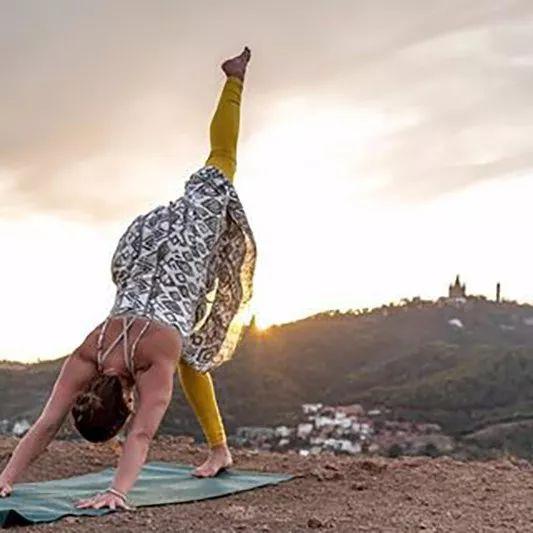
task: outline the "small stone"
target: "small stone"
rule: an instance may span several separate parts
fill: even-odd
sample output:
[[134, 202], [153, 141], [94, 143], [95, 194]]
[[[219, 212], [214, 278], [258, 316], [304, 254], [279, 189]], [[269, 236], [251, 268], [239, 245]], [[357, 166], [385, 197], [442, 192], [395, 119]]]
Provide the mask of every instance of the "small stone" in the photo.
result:
[[382, 472], [387, 469], [387, 464], [381, 462], [370, 460], [364, 460], [359, 463], [359, 468], [373, 474], [378, 474]]
[[524, 459], [517, 459], [515, 462], [516, 466], [522, 469], [526, 470], [531, 469], [531, 464], [528, 460]]
[[362, 491], [367, 489], [367, 487], [364, 483], [358, 482], [354, 483], [353, 483], [350, 488], [355, 491]]
[[506, 459], [504, 460], [503, 460], [495, 467], [499, 470], [511, 470], [515, 468], [515, 465], [510, 461]]
[[343, 474], [340, 472], [333, 472], [332, 474], [327, 477], [327, 479], [333, 481], [337, 481], [344, 480], [345, 478], [344, 474]]
[[311, 472], [311, 476], [312, 476], [318, 481], [324, 481], [325, 478], [323, 474], [320, 470], [319, 470], [316, 469]]
[[323, 523], [322, 521], [315, 517], [311, 517], [308, 521], [307, 524], [308, 528], [315, 529], [322, 528], [324, 524]]

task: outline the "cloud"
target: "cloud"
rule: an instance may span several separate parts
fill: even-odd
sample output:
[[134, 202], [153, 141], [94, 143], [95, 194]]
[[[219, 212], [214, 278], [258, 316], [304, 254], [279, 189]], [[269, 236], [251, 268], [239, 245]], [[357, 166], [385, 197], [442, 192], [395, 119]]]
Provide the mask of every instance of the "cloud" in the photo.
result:
[[208, 122], [222, 78], [217, 71], [219, 61], [245, 43], [252, 45], [254, 56], [247, 89], [243, 146], [251, 132], [269, 127], [268, 111], [276, 101], [299, 94], [343, 104], [350, 108], [371, 108], [390, 116], [414, 115], [416, 121], [377, 140], [376, 149], [356, 165], [370, 176], [389, 176], [385, 189], [375, 192], [402, 201], [420, 201], [476, 182], [529, 171], [533, 163], [529, 150], [533, 80], [533, 46], [529, 37], [533, 23], [533, 7], [526, 1], [477, 0], [473, 2], [412, 0], [400, 2], [360, 0], [269, 2], [249, 1], [219, 2], [63, 0], [43, 1], [9, 2], [0, 21], [0, 59], [5, 75], [0, 88], [0, 170], [4, 179], [2, 210], [6, 217], [32, 210], [60, 212], [69, 217], [116, 218], [143, 208], [175, 190], [206, 155]]

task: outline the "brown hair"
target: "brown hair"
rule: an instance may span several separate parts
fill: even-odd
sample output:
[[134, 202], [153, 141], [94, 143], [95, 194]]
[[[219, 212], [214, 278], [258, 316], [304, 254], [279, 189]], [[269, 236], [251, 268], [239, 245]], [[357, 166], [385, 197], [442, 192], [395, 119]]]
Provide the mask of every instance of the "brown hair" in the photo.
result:
[[78, 397], [71, 411], [75, 427], [82, 437], [91, 442], [104, 442], [115, 436], [125, 424], [132, 411], [125, 398], [121, 380], [116, 376], [110, 376], [101, 374], [93, 380], [88, 389]]

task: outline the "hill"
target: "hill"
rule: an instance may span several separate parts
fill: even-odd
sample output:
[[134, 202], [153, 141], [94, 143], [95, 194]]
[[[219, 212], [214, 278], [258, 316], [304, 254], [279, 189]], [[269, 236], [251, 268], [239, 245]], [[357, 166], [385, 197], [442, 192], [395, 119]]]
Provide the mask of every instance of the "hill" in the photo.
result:
[[[392, 410], [393, 416], [441, 424], [444, 431], [458, 437], [474, 434], [490, 426], [533, 419], [533, 306], [513, 303], [498, 303], [472, 297], [465, 302], [452, 301], [426, 302], [417, 300], [357, 313], [324, 313], [262, 332], [252, 329], [247, 332], [232, 362], [215, 371], [215, 380], [223, 414], [230, 431], [241, 425], [273, 425], [296, 422], [303, 402], [320, 402], [332, 404], [363, 403], [366, 407], [385, 406]], [[0, 368], [0, 418], [34, 418], [44, 400], [59, 368], [60, 360], [28, 366], [24, 369]], [[163, 423], [162, 431], [169, 434], [186, 433], [199, 434], [190, 410], [185, 406], [180, 389], [176, 386], [175, 399]], [[529, 456], [532, 448], [525, 443], [524, 433], [533, 436], [520, 424], [516, 441], [507, 425], [503, 446], [509, 451]], [[498, 442], [498, 439], [484, 439], [481, 444]]]

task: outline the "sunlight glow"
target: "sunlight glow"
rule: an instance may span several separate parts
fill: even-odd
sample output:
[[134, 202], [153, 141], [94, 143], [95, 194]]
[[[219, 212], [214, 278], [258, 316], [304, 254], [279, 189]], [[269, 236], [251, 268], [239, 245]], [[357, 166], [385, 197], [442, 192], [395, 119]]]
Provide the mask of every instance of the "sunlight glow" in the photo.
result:
[[[299, 319], [324, 310], [371, 307], [413, 296], [440, 297], [455, 274], [460, 272], [470, 291], [492, 295], [496, 282], [501, 280], [504, 297], [531, 300], [533, 255], [529, 243], [529, 205], [533, 192], [533, 176], [508, 177], [488, 182], [425, 203], [407, 204], [382, 197], [381, 192], [389, 177], [371, 174], [369, 160], [377, 160], [388, 135], [416, 121], [415, 115], [393, 117], [372, 109], [352, 109], [347, 103], [322, 100], [289, 99], [265, 111], [269, 119], [242, 143], [236, 184], [259, 246], [254, 295], [248, 321], [255, 312], [258, 328], [264, 330], [271, 325]], [[43, 215], [0, 219], [0, 235], [4, 249], [11, 253], [2, 266], [4, 285], [0, 320], [4, 327], [0, 341], [0, 358], [25, 361], [61, 356], [73, 350], [110, 309], [114, 293], [109, 266], [114, 248], [133, 211], [112, 224], [68, 220], [59, 216]], [[165, 176], [175, 176], [175, 169], [162, 157], [153, 169], [141, 153], [129, 161], [137, 170], [131, 175], [140, 199], [146, 191], [146, 208], [156, 197], [165, 202], [170, 191], [180, 191], [186, 175], [171, 183]], [[88, 177], [92, 174], [90, 162], [76, 169]], [[129, 166], [127, 153], [122, 153], [123, 171]], [[155, 182], [148, 179], [152, 170], [159, 177]]]

